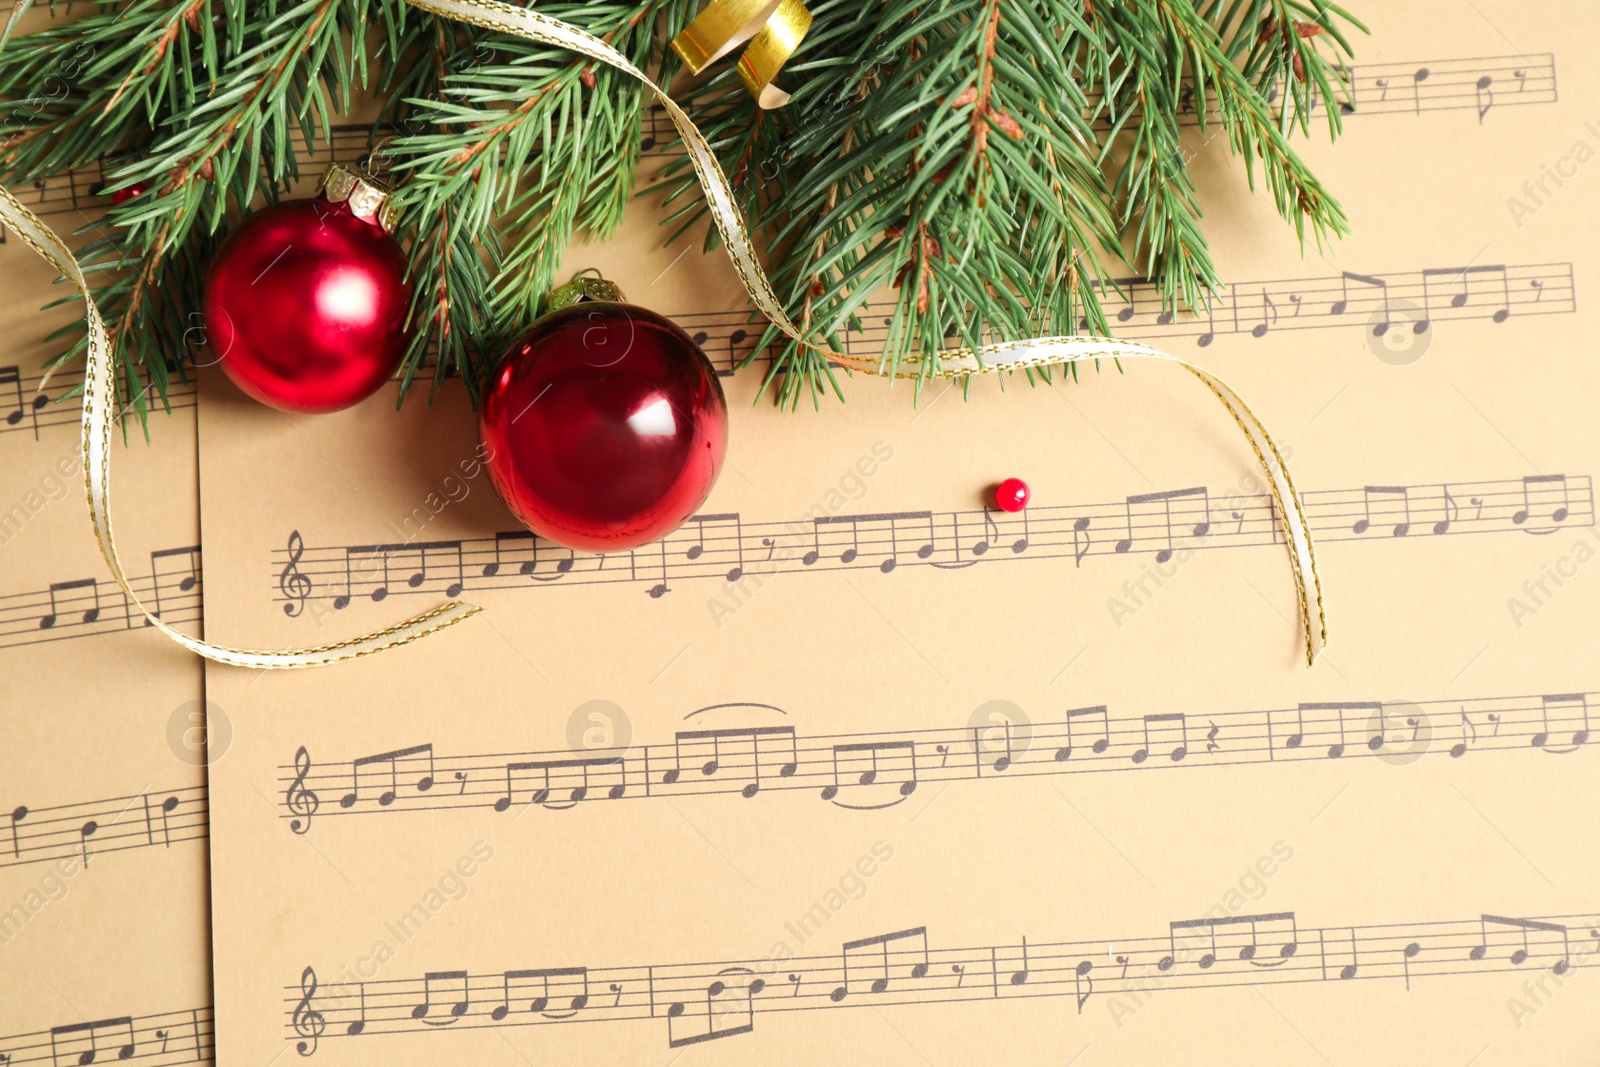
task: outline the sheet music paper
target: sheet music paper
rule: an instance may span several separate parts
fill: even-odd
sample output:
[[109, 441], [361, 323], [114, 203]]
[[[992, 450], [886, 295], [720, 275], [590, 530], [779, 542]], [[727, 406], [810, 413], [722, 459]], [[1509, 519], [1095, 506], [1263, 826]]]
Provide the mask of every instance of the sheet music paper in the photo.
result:
[[[70, 307], [40, 314], [38, 308], [61, 295], [33, 253], [18, 243], [0, 245], [0, 275], [8, 297], [0, 309], [8, 344], [0, 358], [0, 698], [4, 708], [0, 772], [0, 1064], [64, 1065], [132, 1059], [154, 1065], [212, 1059], [204, 704], [202, 667], [134, 616], [110, 580], [84, 514], [77, 402], [61, 399], [82, 377], [63, 371], [40, 392], [43, 362], [57, 350], [43, 339], [74, 315]], [[118, 532], [141, 594], [160, 601], [162, 617], [198, 634], [201, 602], [195, 415], [192, 389], [176, 397], [174, 415], [152, 414], [148, 444], [133, 424], [129, 444], [116, 447]], [[95, 206], [83, 190], [77, 212], [51, 219], [65, 229], [95, 218]]]
[[[574, 554], [521, 534], [486, 482], [472, 416], [454, 388], [394, 413], [391, 393], [346, 414], [293, 420], [247, 402], [216, 376], [200, 383], [208, 628], [221, 641], [294, 646], [363, 632], [459, 592], [488, 611], [407, 650], [320, 672], [207, 671], [210, 691], [237, 726], [229, 757], [212, 768], [218, 1045], [223, 1063], [477, 1060], [547, 1062], [1148, 1062], [1162, 1055], [1218, 1063], [1250, 1046], [1282, 1062], [1580, 1062], [1591, 1042], [1600, 900], [1581, 828], [1594, 818], [1592, 721], [1600, 694], [1586, 642], [1597, 617], [1593, 482], [1600, 460], [1582, 288], [1594, 268], [1594, 199], [1582, 170], [1517, 224], [1505, 202], [1584, 138], [1596, 82], [1575, 42], [1588, 15], [1530, 13], [1493, 3], [1474, 21], [1428, 6], [1375, 12], [1344, 142], [1306, 151], [1351, 214], [1355, 233], [1322, 260], [1307, 258], [1216, 146], [1194, 140], [1227, 290], [1208, 321], [1160, 318], [1136, 284], [1111, 318], [1228, 378], [1287, 446], [1319, 536], [1333, 641], [1314, 671], [1301, 667], [1292, 590], [1247, 447], [1188, 380], [1155, 367], [1106, 368], [1051, 390], [979, 381], [968, 398], [937, 384], [913, 407], [906, 384], [848, 381], [849, 403], [791, 415], [753, 401], [761, 367], [727, 376], [732, 442], [722, 478], [700, 515], [664, 542], [622, 555]], [[662, 248], [648, 202], [622, 239], [568, 254], [684, 324], [722, 368], [757, 337], [722, 261]], [[1027, 479], [1035, 502], [1021, 516], [984, 512], [983, 490], [1009, 474]]]

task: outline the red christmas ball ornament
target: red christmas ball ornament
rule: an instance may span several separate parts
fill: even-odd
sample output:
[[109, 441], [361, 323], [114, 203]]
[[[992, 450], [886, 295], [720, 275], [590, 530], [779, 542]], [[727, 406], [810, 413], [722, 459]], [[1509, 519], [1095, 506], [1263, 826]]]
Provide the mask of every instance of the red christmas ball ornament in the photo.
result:
[[1030, 499], [1030, 489], [1023, 480], [1014, 477], [1006, 479], [1000, 483], [995, 492], [995, 503], [1001, 510], [1012, 513], [1019, 512], [1025, 509]]
[[620, 291], [604, 279], [581, 276], [552, 293], [549, 312], [510, 347], [489, 384], [481, 407], [481, 433], [493, 482], [515, 517], [538, 535], [573, 549], [609, 552], [629, 549], [666, 536], [703, 505], [720, 472], [729, 428], [722, 388], [707, 357], [687, 334], [663, 315], [623, 302]]
[[391, 235], [397, 217], [386, 186], [344, 165], [334, 164], [325, 176], [323, 194], [313, 199], [281, 203], [252, 215], [230, 235], [211, 264], [204, 292], [205, 324], [211, 350], [230, 379], [253, 398], [276, 408], [303, 413], [329, 412], [354, 405], [375, 393], [396, 371], [408, 347], [407, 319], [411, 295], [404, 252]]
[[144, 183], [135, 183], [127, 187], [119, 189], [111, 193], [111, 198], [115, 204], [122, 204], [143, 194], [147, 188]]

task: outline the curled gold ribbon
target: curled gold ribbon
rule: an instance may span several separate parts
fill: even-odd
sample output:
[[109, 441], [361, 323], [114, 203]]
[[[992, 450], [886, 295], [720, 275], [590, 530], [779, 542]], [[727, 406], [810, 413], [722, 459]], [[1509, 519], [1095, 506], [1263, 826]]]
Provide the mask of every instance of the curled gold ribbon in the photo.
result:
[[713, 0], [670, 44], [693, 74], [697, 74], [747, 40], [751, 41], [736, 66], [741, 81], [763, 109], [781, 108], [791, 97], [772, 83], [808, 32], [813, 18], [801, 0]]
[[110, 338], [76, 259], [60, 238], [9, 192], [0, 187], [0, 220], [83, 294], [88, 337], [81, 428], [81, 438], [86, 489], [90, 515], [99, 546], [116, 582], [128, 601], [153, 626], [189, 651], [218, 662], [262, 669], [306, 668], [341, 662], [407, 644], [460, 621], [482, 609], [456, 600], [377, 632], [322, 646], [295, 650], [253, 651], [206, 643], [177, 631], [146, 608], [133, 590], [118, 557], [110, 520], [110, 429], [115, 418], [115, 387]]
[[[1282, 524], [1297, 592], [1308, 667], [1314, 663], [1327, 641], [1325, 606], [1309, 523], [1284, 459], [1263, 423], [1231, 387], [1205, 370], [1152, 347], [1109, 338], [1057, 336], [1025, 339], [941, 352], [940, 376], [948, 377], [1104, 359], [1143, 358], [1169, 361], [1190, 372], [1209, 388], [1244, 433], [1268, 482]], [[493, 0], [403, 0], [411, 6], [434, 15], [561, 47], [607, 64], [639, 80], [662, 105], [681, 136], [735, 271], [753, 302], [785, 335], [810, 343], [784, 310], [748, 236], [732, 189], [709, 143], [671, 97], [619, 52], [587, 32], [538, 12]], [[762, 5], [734, 0], [717, 0], [694, 21], [698, 24], [717, 12], [718, 27], [735, 20], [735, 9], [757, 9]], [[827, 357], [856, 369], [883, 374], [886, 368], [843, 353], [827, 351]], [[896, 376], [915, 377], [924, 374], [921, 358], [912, 358], [888, 370]], [[703, 37], [708, 46], [715, 40], [709, 32]]]

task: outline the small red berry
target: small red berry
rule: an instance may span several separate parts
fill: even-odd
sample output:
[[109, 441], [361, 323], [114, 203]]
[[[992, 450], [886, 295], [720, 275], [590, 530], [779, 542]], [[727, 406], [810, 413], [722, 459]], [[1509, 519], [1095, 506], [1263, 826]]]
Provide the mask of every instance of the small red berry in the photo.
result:
[[141, 195], [146, 191], [145, 183], [136, 183], [130, 186], [114, 191], [111, 195], [113, 202], [118, 205]]
[[1002, 481], [995, 491], [995, 503], [1002, 510], [1009, 512], [1021, 512], [1027, 505], [1030, 498], [1030, 490], [1025, 482], [1017, 478], [1009, 478]]

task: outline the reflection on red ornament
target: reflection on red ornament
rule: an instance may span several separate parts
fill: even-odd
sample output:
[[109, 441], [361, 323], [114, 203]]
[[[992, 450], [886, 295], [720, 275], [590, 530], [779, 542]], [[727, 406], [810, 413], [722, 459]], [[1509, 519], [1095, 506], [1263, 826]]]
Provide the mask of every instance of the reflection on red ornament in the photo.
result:
[[996, 488], [995, 499], [996, 506], [1007, 512], [1019, 512], [1026, 508], [1030, 498], [1030, 490], [1025, 482], [1017, 478], [1007, 478]]

